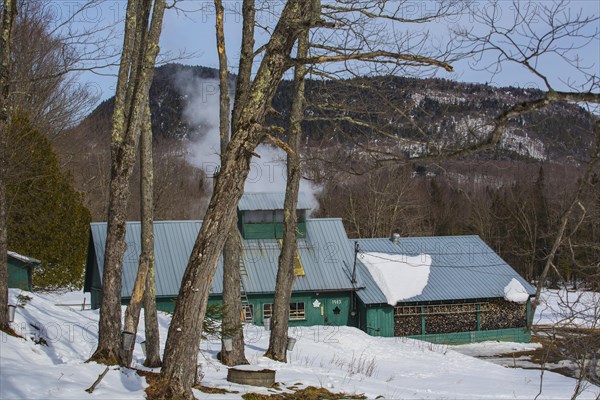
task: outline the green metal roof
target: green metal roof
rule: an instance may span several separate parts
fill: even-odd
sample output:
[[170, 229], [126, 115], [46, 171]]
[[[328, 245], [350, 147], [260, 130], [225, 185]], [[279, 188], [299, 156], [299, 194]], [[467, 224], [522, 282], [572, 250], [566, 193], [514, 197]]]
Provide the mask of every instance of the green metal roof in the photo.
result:
[[[306, 275], [297, 277], [293, 291], [352, 290], [349, 271], [353, 261], [353, 251], [343, 226], [341, 219], [310, 219], [306, 221], [307, 237], [299, 240], [299, 253]], [[178, 294], [181, 281], [188, 259], [201, 226], [202, 221], [156, 221], [154, 225], [155, 242], [156, 288], [157, 296], [174, 296]], [[243, 260], [246, 272], [242, 277], [246, 293], [263, 293], [274, 292], [278, 258], [280, 250], [279, 241], [274, 239], [243, 240]], [[128, 222], [126, 226], [126, 238], [127, 248], [123, 261], [123, 274], [122, 297], [129, 297], [134, 284], [141, 247], [140, 242], [140, 222]], [[89, 247], [94, 253], [88, 260], [95, 260], [99, 268], [99, 273], [102, 278], [106, 237], [106, 223], [91, 223], [91, 237], [94, 245]], [[222, 265], [221, 260], [211, 286], [211, 294], [222, 294]], [[87, 265], [86, 274], [92, 273], [91, 266]]]
[[[281, 192], [258, 192], [254, 193], [244, 193], [238, 204], [238, 209], [241, 211], [258, 210], [284, 210], [284, 205], [285, 193]], [[308, 210], [312, 208], [310, 200], [307, 194], [303, 192], [299, 192], [297, 209], [302, 210]]]
[[[360, 252], [375, 252], [393, 255], [398, 254], [413, 256], [421, 254], [430, 254], [432, 261], [428, 282], [421, 294], [402, 301], [404, 302], [424, 302], [448, 300], [461, 300], [495, 298], [503, 298], [505, 286], [514, 278], [520, 282], [531, 296], [535, 293], [535, 289], [498, 255], [478, 236], [448, 236], [446, 237], [402, 237], [396, 244], [387, 238], [365, 239], [356, 239], [360, 246]], [[359, 262], [357, 266], [357, 276], [367, 283], [364, 290], [359, 291], [358, 295], [365, 304], [387, 303], [386, 298], [372, 278], [366, 266]]]

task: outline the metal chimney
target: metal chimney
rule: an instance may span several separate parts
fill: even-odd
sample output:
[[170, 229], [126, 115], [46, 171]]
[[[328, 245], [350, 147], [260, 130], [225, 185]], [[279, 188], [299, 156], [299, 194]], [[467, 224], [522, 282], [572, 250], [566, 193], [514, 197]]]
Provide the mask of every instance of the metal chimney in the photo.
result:
[[393, 233], [389, 239], [392, 243], [397, 244], [399, 243], [401, 237], [399, 233]]

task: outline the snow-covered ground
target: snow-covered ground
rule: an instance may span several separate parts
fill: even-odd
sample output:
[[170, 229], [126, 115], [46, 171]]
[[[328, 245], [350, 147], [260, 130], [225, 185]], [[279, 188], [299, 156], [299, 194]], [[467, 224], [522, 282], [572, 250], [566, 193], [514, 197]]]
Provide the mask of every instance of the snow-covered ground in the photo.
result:
[[600, 293], [587, 291], [568, 291], [564, 289], [558, 290], [545, 290], [542, 292], [541, 299], [536, 309], [536, 313], [534, 319], [534, 324], [539, 325], [556, 325], [574, 327], [600, 329]]
[[[381, 397], [399, 399], [533, 399], [539, 391], [540, 371], [508, 368], [455, 351], [451, 347], [402, 338], [383, 338], [371, 337], [356, 329], [345, 327], [334, 328], [314, 327], [290, 329], [290, 335], [298, 340], [287, 365], [261, 357], [268, 345], [268, 333], [262, 327], [246, 326], [246, 354], [251, 363], [275, 370], [282, 388], [300, 383], [299, 388], [310, 385], [326, 388], [334, 392], [363, 393], [372, 398]], [[84, 363], [96, 347], [98, 310], [81, 310], [80, 306], [58, 306], [54, 304], [82, 304], [83, 293], [62, 296], [25, 293], [33, 298], [23, 307], [18, 308], [13, 326], [26, 340], [2, 334], [0, 342], [0, 399], [86, 399], [144, 399], [145, 378], [138, 376], [134, 370], [113, 367], [91, 395], [85, 392], [105, 367], [94, 363]], [[200, 358], [203, 374], [202, 384], [240, 392], [209, 395], [195, 390], [196, 397], [212, 399], [239, 398], [247, 391], [269, 393], [268, 389], [231, 384], [225, 380], [227, 369], [215, 359], [220, 345], [217, 341], [203, 341]], [[559, 399], [570, 398], [575, 384], [574, 380], [555, 373], [545, 372], [541, 399]], [[498, 345], [516, 351], [524, 345], [490, 343], [477, 345], [481, 351], [499, 352]], [[134, 367], [141, 368], [142, 354], [139, 344], [144, 338], [142, 322], [134, 356]], [[171, 316], [160, 313], [159, 320], [163, 345]], [[588, 386], [579, 398], [592, 399], [600, 395], [600, 387]], [[46, 339], [48, 346], [33, 343], [41, 337]], [[12, 301], [20, 292], [11, 290]]]

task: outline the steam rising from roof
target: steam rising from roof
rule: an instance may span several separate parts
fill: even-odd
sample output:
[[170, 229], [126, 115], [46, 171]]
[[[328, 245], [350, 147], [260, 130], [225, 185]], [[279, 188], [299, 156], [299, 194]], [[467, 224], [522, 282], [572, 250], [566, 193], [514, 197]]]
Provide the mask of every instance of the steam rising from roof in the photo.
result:
[[[196, 167], [201, 169], [210, 180], [220, 165], [219, 110], [219, 81], [214, 79], [204, 79], [193, 75], [191, 71], [182, 71], [175, 76], [175, 85], [180, 94], [185, 98], [183, 117], [196, 132], [194, 136], [200, 138], [189, 143], [187, 161]], [[258, 146], [255, 151], [261, 158], [253, 157], [249, 174], [246, 180], [245, 187], [245, 192], [285, 192], [287, 178], [286, 155], [284, 151], [277, 147], [263, 143]], [[316, 197], [322, 188], [302, 178], [300, 185], [300, 191], [305, 192], [310, 201], [312, 210], [318, 209], [318, 202]], [[230, 86], [230, 97], [233, 101], [234, 93]]]

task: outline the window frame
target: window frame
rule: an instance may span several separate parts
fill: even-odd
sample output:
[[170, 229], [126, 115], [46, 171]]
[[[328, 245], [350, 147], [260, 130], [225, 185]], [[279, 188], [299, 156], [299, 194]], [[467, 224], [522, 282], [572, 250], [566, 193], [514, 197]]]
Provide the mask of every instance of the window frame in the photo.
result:
[[[265, 319], [266, 318], [272, 318], [273, 307], [273, 303], [263, 303], [262, 306], [263, 316], [262, 314], [263, 323]], [[267, 316], [267, 311], [266, 306], [269, 306], [268, 314]]]
[[[306, 320], [306, 307], [305, 302], [290, 302], [289, 309], [289, 320], [291, 321]], [[296, 305], [296, 310], [292, 310], [292, 304]], [[302, 304], [301, 308], [298, 306]]]

